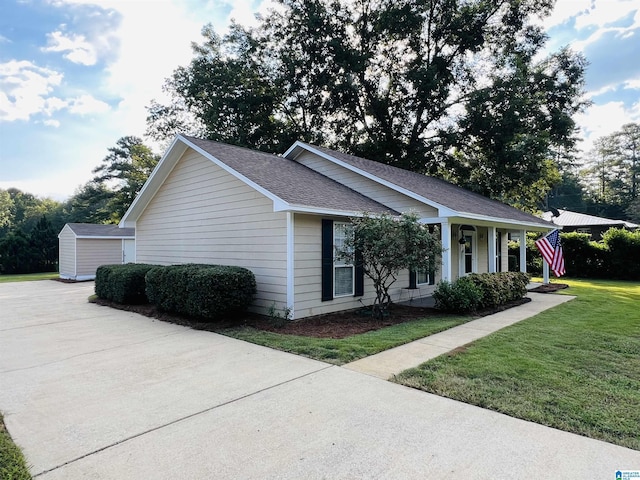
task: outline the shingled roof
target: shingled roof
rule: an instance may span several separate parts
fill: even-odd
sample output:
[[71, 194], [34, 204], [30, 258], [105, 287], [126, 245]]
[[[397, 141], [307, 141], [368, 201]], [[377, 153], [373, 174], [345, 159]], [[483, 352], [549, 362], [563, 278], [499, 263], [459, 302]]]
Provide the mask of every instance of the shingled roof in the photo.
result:
[[313, 145], [296, 142], [311, 151], [316, 151], [340, 161], [356, 169], [372, 175], [392, 184], [461, 214], [472, 214], [508, 220], [512, 220], [549, 227], [552, 226], [549, 222], [498, 201], [493, 200], [440, 179], [413, 172], [378, 162]]
[[131, 238], [135, 237], [135, 228], [121, 228], [116, 225], [97, 224], [79, 223], [67, 223], [66, 225], [72, 230], [77, 237], [111, 237], [116, 238], [131, 237]]
[[249, 149], [192, 137], [183, 136], [190, 142], [248, 179], [291, 205], [347, 212], [362, 212], [395, 214], [399, 213], [299, 163], [279, 156]]

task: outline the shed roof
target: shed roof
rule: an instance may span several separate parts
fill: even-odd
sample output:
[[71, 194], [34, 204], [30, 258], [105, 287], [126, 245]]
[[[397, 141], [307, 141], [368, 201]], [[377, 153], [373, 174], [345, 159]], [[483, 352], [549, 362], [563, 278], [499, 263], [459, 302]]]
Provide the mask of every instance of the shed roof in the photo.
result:
[[77, 237], [102, 237], [125, 238], [135, 238], [135, 228], [121, 228], [117, 225], [105, 224], [73, 223], [67, 223], [66, 225], [72, 230]]
[[610, 219], [566, 210], [558, 209], [559, 215], [554, 217], [551, 211], [543, 213], [542, 218], [560, 226], [574, 227], [589, 226], [624, 226], [631, 229], [637, 228], [640, 226], [634, 223], [621, 220]]

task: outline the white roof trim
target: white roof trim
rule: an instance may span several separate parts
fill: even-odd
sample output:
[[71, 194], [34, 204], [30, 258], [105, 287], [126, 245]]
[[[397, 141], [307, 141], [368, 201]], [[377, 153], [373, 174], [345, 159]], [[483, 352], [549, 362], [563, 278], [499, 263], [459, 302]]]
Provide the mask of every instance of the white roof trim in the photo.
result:
[[[384, 179], [346, 163], [330, 155], [316, 149], [300, 141], [296, 141], [282, 156], [288, 159], [295, 149], [300, 148], [309, 151], [349, 170], [373, 181], [421, 202], [439, 210], [440, 216], [446, 217], [456, 215], [458, 212], [406, 189]], [[294, 159], [300, 154], [296, 154], [290, 159]]]
[[117, 240], [128, 239], [135, 239], [135, 235], [131, 236], [120, 236], [122, 235], [114, 236], [98, 236], [80, 235], [76, 235], [76, 238], [81, 239], [113, 239]]
[[[366, 214], [361, 211], [347, 211], [331, 209], [327, 209], [294, 205], [290, 205], [285, 208], [276, 209], [273, 211], [280, 211], [298, 213], [306, 213], [320, 215], [338, 216], [345, 217], [353, 217], [357, 218], [362, 217]], [[376, 213], [371, 215], [377, 215]]]

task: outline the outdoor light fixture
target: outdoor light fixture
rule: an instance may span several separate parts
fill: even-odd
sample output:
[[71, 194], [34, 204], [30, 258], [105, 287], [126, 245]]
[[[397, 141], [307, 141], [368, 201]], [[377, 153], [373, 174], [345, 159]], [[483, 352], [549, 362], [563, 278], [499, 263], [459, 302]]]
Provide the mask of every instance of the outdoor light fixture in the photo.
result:
[[466, 241], [464, 237], [464, 236], [459, 239], [459, 244], [463, 245], [464, 243], [465, 245]]

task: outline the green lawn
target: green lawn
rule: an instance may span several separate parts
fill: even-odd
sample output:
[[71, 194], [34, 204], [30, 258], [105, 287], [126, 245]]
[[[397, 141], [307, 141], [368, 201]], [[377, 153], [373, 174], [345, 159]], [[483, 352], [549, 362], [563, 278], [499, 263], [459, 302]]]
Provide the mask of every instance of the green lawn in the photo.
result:
[[286, 335], [258, 330], [250, 327], [241, 327], [219, 330], [218, 333], [272, 348], [305, 356], [330, 363], [341, 365], [379, 352], [454, 327], [472, 319], [468, 316], [453, 316], [443, 315], [404, 323], [369, 332], [340, 339], [331, 339]]
[[29, 281], [40, 280], [44, 280], [58, 278], [59, 274], [56, 272], [47, 272], [45, 273], [21, 274], [4, 275], [6, 274], [0, 275], [0, 283], [17, 282]]
[[576, 299], [477, 341], [460, 353], [444, 355], [400, 374], [394, 380], [402, 384], [556, 428], [640, 450], [640, 284], [628, 282], [571, 280], [561, 280], [571, 286], [563, 293], [577, 295]]
[[21, 451], [13, 442], [5, 428], [2, 415], [0, 413], [0, 479], [5, 480], [29, 480], [32, 478], [29, 472], [24, 458]]

